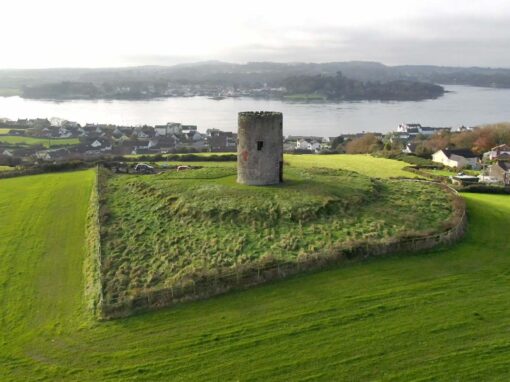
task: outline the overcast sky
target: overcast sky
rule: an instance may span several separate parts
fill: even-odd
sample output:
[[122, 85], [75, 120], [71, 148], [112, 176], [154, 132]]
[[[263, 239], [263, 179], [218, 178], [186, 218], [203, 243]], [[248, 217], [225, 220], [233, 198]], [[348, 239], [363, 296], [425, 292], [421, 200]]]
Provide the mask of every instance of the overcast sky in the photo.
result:
[[104, 67], [157, 64], [163, 65], [204, 60], [218, 60], [235, 62], [258, 61], [294, 61], [319, 62], [357, 60], [379, 61], [388, 64], [424, 64], [466, 66], [510, 67], [510, 0], [393, 0], [379, 1], [357, 0], [344, 1], [336, 0], [290, 1], [268, 0], [245, 1], [215, 0], [208, 1], [188, 0], [179, 1], [135, 0], [0, 0], [0, 68], [75, 67]]

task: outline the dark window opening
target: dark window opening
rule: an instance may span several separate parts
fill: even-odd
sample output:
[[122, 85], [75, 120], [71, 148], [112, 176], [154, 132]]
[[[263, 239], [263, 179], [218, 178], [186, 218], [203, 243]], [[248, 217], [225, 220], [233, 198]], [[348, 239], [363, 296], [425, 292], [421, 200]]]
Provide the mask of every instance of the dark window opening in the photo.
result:
[[257, 151], [261, 151], [263, 147], [263, 141], [257, 141]]

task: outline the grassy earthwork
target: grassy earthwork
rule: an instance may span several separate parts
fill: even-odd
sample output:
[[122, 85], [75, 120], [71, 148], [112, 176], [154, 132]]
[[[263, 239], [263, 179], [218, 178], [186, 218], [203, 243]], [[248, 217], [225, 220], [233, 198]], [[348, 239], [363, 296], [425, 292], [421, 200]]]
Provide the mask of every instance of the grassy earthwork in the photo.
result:
[[465, 239], [453, 248], [417, 255], [399, 255], [357, 263], [328, 271], [298, 276], [245, 291], [231, 293], [205, 301], [182, 304], [165, 310], [107, 322], [96, 322], [86, 307], [82, 267], [85, 254], [85, 225], [88, 202], [95, 174], [90, 170], [23, 177], [0, 180], [0, 294], [2, 309], [0, 331], [0, 381], [61, 381], [276, 380], [445, 380], [505, 380], [510, 372], [510, 242], [506, 239], [510, 216], [509, 196], [464, 194], [468, 206], [469, 230]]
[[368, 242], [385, 243], [394, 238], [421, 235], [443, 231], [446, 223], [452, 218], [452, 201], [450, 195], [438, 187], [414, 182], [384, 181], [342, 169], [288, 167], [285, 172], [285, 182], [279, 186], [254, 187], [237, 185], [235, 167], [208, 167], [180, 172], [174, 170], [155, 175], [110, 175], [101, 190], [102, 208], [102, 267], [105, 303], [110, 304], [143, 295], [148, 291], [184, 286], [202, 278], [214, 279], [218, 274], [231, 274], [236, 278], [250, 270], [257, 270], [269, 267], [276, 262], [304, 262], [308, 255], [318, 253], [331, 254], [350, 243]]

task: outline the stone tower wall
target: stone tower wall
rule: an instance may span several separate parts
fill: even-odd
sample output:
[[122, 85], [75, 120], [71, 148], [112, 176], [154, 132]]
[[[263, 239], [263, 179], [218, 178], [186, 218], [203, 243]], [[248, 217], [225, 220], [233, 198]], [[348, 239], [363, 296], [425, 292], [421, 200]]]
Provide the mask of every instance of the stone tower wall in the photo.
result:
[[250, 185], [268, 185], [280, 183], [283, 179], [283, 120], [282, 113], [276, 112], [240, 112], [238, 118], [238, 164], [237, 179], [238, 183]]

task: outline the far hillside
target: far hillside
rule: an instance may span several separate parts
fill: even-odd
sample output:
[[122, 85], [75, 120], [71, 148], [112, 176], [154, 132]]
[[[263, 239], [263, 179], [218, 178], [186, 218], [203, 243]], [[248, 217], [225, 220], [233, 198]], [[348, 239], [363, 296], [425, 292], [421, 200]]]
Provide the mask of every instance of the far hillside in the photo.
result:
[[[314, 100], [323, 99], [362, 99], [407, 100], [435, 98], [443, 94], [443, 89], [436, 84], [449, 84], [504, 88], [510, 88], [510, 69], [449, 67], [405, 65], [401, 66], [389, 66], [374, 62], [353, 62], [309, 63], [287, 63], [255, 62], [244, 64], [236, 64], [220, 62], [206, 62], [168, 66], [148, 66], [124, 68], [66, 69], [0, 70], [0, 95], [19, 95], [30, 98], [67, 99], [146, 99], [162, 97], [201, 95], [217, 98], [236, 96], [267, 97], [287, 97]], [[349, 82], [349, 86], [339, 86], [335, 78], [340, 72]], [[308, 92], [310, 80], [316, 83], [313, 87], [321, 86], [320, 91]], [[320, 85], [321, 81], [328, 84]]]

